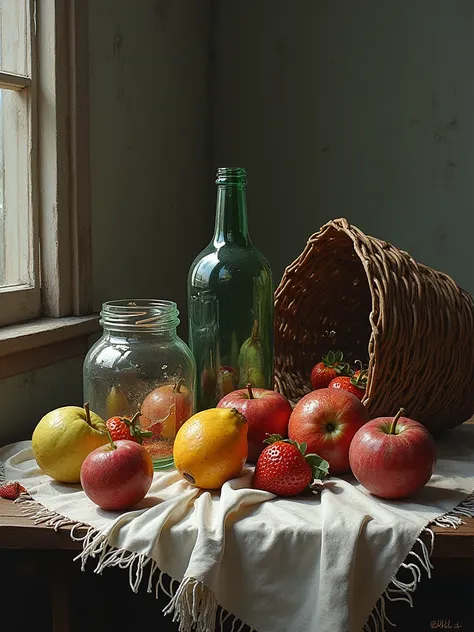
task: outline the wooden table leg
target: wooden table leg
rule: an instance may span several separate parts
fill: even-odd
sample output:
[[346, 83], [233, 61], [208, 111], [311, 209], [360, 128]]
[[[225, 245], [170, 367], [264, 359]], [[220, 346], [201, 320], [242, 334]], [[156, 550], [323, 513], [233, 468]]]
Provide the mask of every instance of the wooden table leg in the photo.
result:
[[70, 612], [69, 601], [70, 597], [69, 592], [68, 570], [67, 566], [64, 562], [63, 556], [53, 556], [57, 558], [51, 567], [52, 571], [50, 574], [51, 596], [52, 620], [52, 632], [70, 632], [71, 628], [70, 619]]

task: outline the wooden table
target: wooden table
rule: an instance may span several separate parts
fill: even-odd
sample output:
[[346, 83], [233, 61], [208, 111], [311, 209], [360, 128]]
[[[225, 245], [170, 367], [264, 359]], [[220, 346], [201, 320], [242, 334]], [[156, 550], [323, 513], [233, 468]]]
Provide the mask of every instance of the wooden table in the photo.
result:
[[[149, 627], [150, 619], [156, 623], [161, 632], [176, 632], [177, 628], [168, 617], [164, 618], [160, 613], [167, 601], [157, 604], [143, 589], [139, 595], [133, 594], [128, 585], [128, 573], [118, 569], [108, 569], [104, 577], [98, 577], [92, 572], [81, 573], [77, 562], [71, 560], [81, 548], [81, 543], [70, 539], [70, 527], [53, 528], [34, 524], [33, 520], [22, 515], [21, 506], [0, 498], [0, 629], [9, 629], [5, 623], [10, 621], [8, 610], [14, 608], [18, 630], [31, 629], [47, 632], [79, 632], [86, 629], [90, 632], [102, 632], [122, 630], [128, 627]], [[415, 606], [412, 610], [403, 604], [388, 604], [391, 617], [404, 632], [429, 630], [440, 621], [458, 622], [462, 631], [474, 630], [474, 614], [469, 604], [469, 594], [474, 593], [474, 518], [467, 518], [465, 524], [456, 529], [435, 528], [435, 546], [432, 560], [437, 575], [444, 575], [444, 583], [426, 582], [418, 587], [415, 596]], [[29, 590], [28, 586], [35, 586], [31, 607], [25, 607], [25, 598], [18, 590]], [[110, 611], [105, 616], [101, 603], [118, 601], [122, 608]], [[83, 608], [84, 595], [99, 594], [101, 599], [94, 599]], [[12, 588], [1, 583], [13, 573], [17, 581]], [[455, 602], [445, 602], [449, 589], [456, 593]], [[45, 624], [37, 625], [41, 611]], [[44, 611], [44, 601], [48, 601], [48, 612]], [[390, 609], [395, 607], [395, 616]]]
[[[56, 531], [50, 527], [34, 524], [33, 520], [22, 515], [21, 506], [0, 498], [0, 595], [5, 601], [5, 607], [0, 606], [0, 630], [4, 626], [2, 616], [12, 606], [15, 599], [20, 599], [14, 610], [22, 617], [19, 629], [29, 629], [33, 624], [35, 631], [56, 632], [74, 632], [86, 629], [90, 632], [122, 629], [123, 619], [135, 612], [128, 625], [133, 627], [140, 619], [145, 626], [152, 617], [159, 626], [160, 632], [176, 632], [177, 626], [162, 616], [161, 611], [166, 602], [159, 605], [147, 594], [134, 595], [128, 585], [128, 573], [118, 569], [107, 570], [106, 577], [99, 577], [91, 572], [81, 573], [77, 562], [72, 562], [75, 553], [81, 549], [81, 543], [70, 538], [70, 527], [61, 527]], [[462, 621], [464, 632], [470, 629], [469, 597], [474, 576], [474, 518], [467, 518], [466, 523], [455, 529], [434, 528], [435, 544], [432, 560], [436, 571], [449, 574], [444, 584], [436, 586], [435, 580], [417, 588], [413, 610], [402, 604], [390, 604], [390, 608], [396, 608], [399, 628], [406, 631], [416, 628], [417, 632], [431, 629], [438, 621]], [[77, 596], [89, 593], [101, 594], [104, 599], [129, 605], [103, 620], [103, 609], [97, 605], [84, 609], [72, 603]], [[18, 586], [35, 585], [35, 595], [48, 584], [47, 597], [39, 597], [32, 608], [21, 608], [25, 598], [18, 594]], [[15, 570], [17, 577], [16, 587], [9, 594], [2, 586], [2, 580], [11, 573], [8, 568]], [[455, 587], [457, 601], [440, 606], [446, 599], [446, 591]], [[49, 613], [43, 613], [43, 626], [38, 626], [38, 608], [42, 608], [48, 600]], [[464, 596], [460, 600], [457, 582], [461, 582]], [[436, 611], [436, 603], [441, 609]]]
[[[81, 549], [81, 543], [71, 539], [69, 534], [70, 527], [61, 527], [56, 531], [50, 527], [42, 525], [35, 525], [32, 519], [23, 516], [21, 512], [21, 506], [16, 504], [11, 501], [0, 498], [0, 548], [11, 548], [41, 550], [45, 549], [58, 550], [77, 550]], [[465, 523], [456, 529], [433, 527], [435, 535], [435, 545], [433, 558], [466, 559], [474, 559], [474, 518], [465, 518]], [[75, 530], [79, 534], [80, 530]]]
[[[37, 632], [120, 632], [127, 629], [151, 629], [153, 621], [157, 622], [160, 632], [178, 632], [178, 628], [169, 617], [165, 617], [160, 613], [167, 603], [166, 597], [162, 596], [157, 603], [146, 591], [146, 587], [141, 588], [139, 594], [134, 594], [129, 587], [128, 572], [117, 568], [107, 569], [104, 578], [88, 570], [82, 574], [79, 562], [73, 561], [83, 544], [70, 538], [70, 527], [62, 527], [57, 530], [43, 525], [35, 525], [33, 520], [22, 515], [21, 506], [11, 501], [0, 498], [0, 630], [33, 630]], [[76, 529], [75, 533], [79, 536], [85, 529]]]

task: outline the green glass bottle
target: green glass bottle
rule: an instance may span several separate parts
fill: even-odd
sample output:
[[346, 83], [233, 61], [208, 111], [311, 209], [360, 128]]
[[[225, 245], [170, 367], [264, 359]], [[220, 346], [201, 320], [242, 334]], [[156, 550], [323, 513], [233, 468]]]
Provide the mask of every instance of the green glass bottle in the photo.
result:
[[214, 407], [224, 395], [249, 383], [256, 387], [273, 389], [273, 282], [271, 269], [266, 259], [251, 242], [248, 233], [246, 198], [246, 171], [242, 168], [219, 168], [217, 174], [217, 198], [215, 228], [213, 239], [205, 250], [200, 253], [190, 268], [188, 280], [189, 340], [197, 365], [196, 404], [198, 410]]

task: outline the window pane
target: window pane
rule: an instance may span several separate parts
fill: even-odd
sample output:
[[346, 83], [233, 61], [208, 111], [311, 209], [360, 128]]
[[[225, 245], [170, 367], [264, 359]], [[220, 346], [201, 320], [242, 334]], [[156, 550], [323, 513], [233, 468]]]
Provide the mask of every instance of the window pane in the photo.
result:
[[20, 91], [0, 90], [0, 267], [0, 286], [33, 285], [31, 195], [30, 153], [31, 149], [31, 134], [28, 99], [29, 101], [28, 89]]
[[10, 73], [30, 76], [29, 8], [29, 4], [28, 0], [0, 0], [0, 70]]

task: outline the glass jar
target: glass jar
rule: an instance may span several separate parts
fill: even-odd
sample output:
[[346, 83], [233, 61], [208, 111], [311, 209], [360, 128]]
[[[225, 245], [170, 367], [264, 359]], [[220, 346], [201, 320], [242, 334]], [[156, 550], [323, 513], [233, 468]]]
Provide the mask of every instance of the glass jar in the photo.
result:
[[178, 336], [176, 330], [180, 318], [176, 303], [169, 301], [138, 299], [111, 301], [103, 304], [100, 322], [103, 328], [103, 335], [90, 349], [85, 359], [83, 368], [84, 396], [92, 410], [106, 420], [113, 416], [132, 417], [137, 411], [141, 412], [140, 425], [153, 435], [142, 441], [151, 455], [156, 469], [172, 465], [172, 452], [175, 435], [180, 426], [195, 412], [195, 363], [190, 349]]

